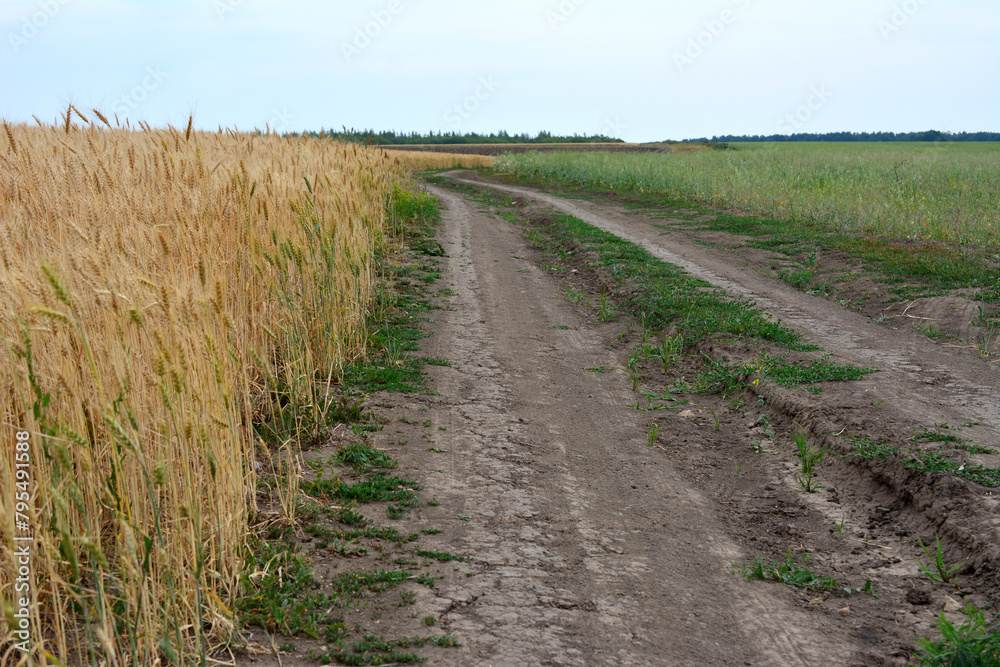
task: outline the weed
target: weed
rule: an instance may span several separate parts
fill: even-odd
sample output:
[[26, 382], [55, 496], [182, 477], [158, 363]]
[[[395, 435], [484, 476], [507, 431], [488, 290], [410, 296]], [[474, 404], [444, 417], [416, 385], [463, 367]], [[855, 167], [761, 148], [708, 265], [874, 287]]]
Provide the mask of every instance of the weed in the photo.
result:
[[472, 558], [460, 556], [446, 552], [431, 551], [425, 550], [419, 550], [415, 553], [420, 556], [425, 558], [429, 558], [445, 562], [455, 561], [460, 562], [468, 562]]
[[719, 418], [714, 409], [710, 409], [710, 412], [713, 418], [714, 422], [714, 429], [717, 433], [721, 428], [721, 424]]
[[873, 597], [878, 598], [874, 593], [871, 580], [866, 580], [865, 585], [856, 587], [847, 586], [842, 589], [847, 595], [851, 595], [863, 593], [867, 593]]
[[415, 579], [416, 582], [434, 589], [436, 579], [428, 573], [424, 573], [419, 576]]
[[598, 318], [599, 322], [609, 322], [614, 319], [617, 313], [617, 308], [607, 300], [606, 293], [602, 292], [600, 296], [600, 310]]
[[441, 529], [422, 529], [421, 532], [426, 535], [432, 535], [439, 534], [445, 532]]
[[397, 606], [401, 607], [415, 604], [416, 600], [416, 593], [412, 591], [400, 591], [399, 595], [401, 599]]
[[[922, 441], [947, 443], [956, 442], [964, 442], [964, 438], [948, 433], [941, 433], [929, 430], [925, 427], [921, 433], [914, 433], [914, 435], [909, 439], [917, 445]], [[943, 428], [947, 428], [946, 424]]]
[[651, 447], [655, 446], [658, 434], [660, 428], [655, 422], [650, 422], [649, 428], [649, 432], [647, 437], [649, 446]]
[[339, 480], [329, 480], [303, 481], [301, 485], [303, 492], [311, 496], [367, 503], [381, 501], [399, 501], [408, 500], [416, 497], [416, 491], [421, 488], [415, 481], [403, 478], [390, 477], [384, 472], [379, 471], [371, 474], [368, 480], [351, 485]]
[[996, 619], [991, 623], [986, 621], [983, 611], [971, 605], [966, 605], [963, 611], [967, 618], [956, 627], [942, 612], [936, 624], [938, 630], [941, 634], [941, 638], [936, 640], [925, 638], [920, 639], [920, 665], [928, 667], [947, 666], [994, 666], [1000, 664], [1000, 626]]
[[839, 523], [835, 523], [835, 527], [837, 532], [837, 538], [840, 542], [843, 538], [843, 531], [845, 526], [846, 520], [846, 515], [842, 514], [842, 518]]
[[752, 562], [732, 565], [740, 570], [743, 577], [750, 580], [769, 580], [794, 586], [819, 591], [832, 590], [836, 585], [834, 578], [820, 576], [805, 567], [809, 557], [803, 553], [801, 566], [798, 557], [792, 557], [790, 548], [786, 553], [783, 561], [775, 560], [769, 565], [759, 556]]
[[998, 454], [998, 451], [992, 448], [986, 446], [975, 444], [962, 444], [956, 445], [956, 449], [963, 450], [973, 455], [981, 454], [990, 455], [994, 455]]
[[914, 332], [923, 334], [924, 335], [931, 339], [946, 338], [948, 334], [941, 334], [932, 324], [925, 325], [921, 325], [915, 322], [912, 326]]
[[945, 583], [957, 582], [957, 578], [954, 577], [954, 573], [963, 567], [963, 563], [955, 565], [949, 565], [944, 559], [943, 549], [938, 534], [935, 532], [936, 547], [934, 553], [920, 540], [920, 546], [931, 562], [929, 566], [918, 559], [917, 564], [920, 571], [931, 579], [938, 582]]
[[866, 438], [860, 437], [852, 437], [852, 443], [854, 448], [847, 456], [870, 459], [885, 460], [894, 455], [898, 452], [898, 448], [879, 442], [878, 443]]
[[599, 366], [597, 367], [589, 367], [584, 369], [588, 371], [596, 373], [605, 373], [607, 369], [603, 366]]
[[398, 463], [384, 452], [366, 443], [362, 442], [342, 445], [337, 449], [333, 459], [338, 463], [350, 467], [361, 474], [377, 468], [393, 468]]
[[993, 488], [1000, 487], [1000, 469], [990, 468], [983, 466], [970, 467], [964, 462], [958, 462], [947, 458], [940, 452], [935, 451], [931, 452], [917, 452], [916, 459], [903, 462], [905, 466], [928, 472], [945, 471], [980, 485]]
[[798, 457], [801, 463], [801, 471], [797, 478], [802, 489], [808, 492], [813, 492], [820, 487], [815, 478], [814, 466], [820, 461], [828, 449], [829, 445], [824, 446], [820, 449], [813, 448], [808, 445], [806, 433], [804, 431], [798, 434], [793, 434], [793, 438], [796, 444], [798, 451]]
[[459, 520], [464, 521], [470, 521], [471, 517], [468, 515], [463, 514], [459, 514], [455, 517]]

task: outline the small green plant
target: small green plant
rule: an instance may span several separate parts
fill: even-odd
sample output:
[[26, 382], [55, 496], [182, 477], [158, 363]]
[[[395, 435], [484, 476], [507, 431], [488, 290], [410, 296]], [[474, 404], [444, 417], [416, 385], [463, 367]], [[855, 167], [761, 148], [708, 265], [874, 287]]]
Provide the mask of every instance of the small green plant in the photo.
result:
[[863, 593], [867, 593], [871, 595], [875, 598], [879, 597], [874, 594], [871, 579], [865, 581], [865, 585], [856, 587], [847, 586], [842, 589], [846, 594], [851, 595]]
[[768, 564], [759, 556], [751, 563], [734, 564], [733, 567], [740, 570], [743, 577], [749, 580], [769, 580], [794, 586], [819, 591], [830, 590], [836, 586], [834, 578], [821, 576], [805, 567], [809, 557], [803, 553], [800, 566], [799, 558], [791, 556], [791, 549], [788, 549], [783, 561], [775, 560]]
[[967, 605], [963, 611], [967, 618], [956, 627], [942, 612], [936, 625], [942, 637], [937, 640], [923, 638], [918, 641], [921, 647], [919, 658], [921, 666], [933, 667], [942, 666], [994, 666], [1000, 664], [1000, 625], [995, 618], [992, 624], [986, 621], [983, 611], [971, 605]]
[[734, 474], [737, 478], [739, 476], [740, 468], [740, 464], [738, 461], [734, 461]]
[[599, 366], [597, 367], [588, 367], [584, 369], [588, 371], [596, 373], [605, 373], [607, 369], [603, 366]]
[[881, 442], [875, 442], [867, 438], [859, 437], [853, 437], [852, 442], [854, 448], [847, 456], [870, 459], [885, 460], [894, 455], [898, 452], [898, 448]]
[[650, 422], [649, 428], [650, 428], [648, 435], [648, 443], [650, 447], [655, 447], [658, 434], [660, 427], [654, 422]]
[[943, 549], [938, 534], [935, 532], [935, 537], [936, 545], [934, 553], [920, 540], [920, 546], [932, 563], [929, 565], [918, 560], [917, 564], [920, 571], [934, 581], [945, 583], [957, 582], [958, 580], [953, 574], [965, 565], [961, 563], [954, 565], [949, 565], [944, 559]]
[[598, 318], [599, 321], [604, 322], [609, 322], [613, 320], [617, 312], [617, 308], [607, 300], [606, 294], [602, 292], [600, 296], [600, 312]]
[[457, 514], [456, 518], [462, 521], [468, 521], [470, 520], [470, 516], [465, 514]]
[[467, 562], [471, 560], [471, 558], [463, 556], [459, 556], [451, 553], [425, 550], [417, 550], [417, 555], [426, 558], [434, 559], [444, 562], [454, 561], [461, 562]]
[[640, 371], [632, 364], [626, 366], [626, 371], [630, 379], [633, 392], [637, 391], [639, 384], [642, 382], [643, 378]]
[[416, 593], [412, 591], [400, 591], [399, 595], [401, 599], [397, 606], [401, 607], [415, 604], [416, 600]]
[[799, 434], [792, 434], [798, 449], [798, 457], [801, 463], [801, 472], [797, 478], [801, 488], [810, 493], [822, 487], [816, 482], [814, 467], [822, 458], [829, 446], [825, 446], [820, 449], [813, 448], [808, 445], [806, 433], [804, 431]]
[[956, 449], [960, 449], [974, 455], [979, 454], [994, 455], [998, 453], [998, 451], [986, 446], [975, 444], [962, 444], [960, 445], [956, 445]]
[[716, 432], [720, 431], [721, 425], [719, 418], [716, 413], [714, 409], [710, 409], [710, 412], [713, 418], [714, 422], [714, 429]]
[[846, 515], [842, 514], [842, 518], [839, 523], [835, 523], [835, 527], [837, 531], [837, 537], [838, 541], [843, 540], [843, 532], [845, 525], [846, 519]]
[[919, 325], [921, 324], [913, 323], [913, 331], [924, 335], [931, 339], [946, 338], [947, 334], [942, 333], [931, 324], [924, 326]]

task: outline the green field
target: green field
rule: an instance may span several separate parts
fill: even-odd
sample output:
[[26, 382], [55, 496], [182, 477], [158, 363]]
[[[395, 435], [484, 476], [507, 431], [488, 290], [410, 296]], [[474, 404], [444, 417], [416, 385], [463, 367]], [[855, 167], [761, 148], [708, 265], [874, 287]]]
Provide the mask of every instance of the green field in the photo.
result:
[[818, 222], [837, 232], [904, 239], [942, 241], [987, 249], [1000, 249], [1000, 143], [733, 143], [732, 149], [648, 154], [600, 153], [530, 153], [496, 158], [494, 171], [524, 181], [551, 182], [663, 196], [724, 209], [736, 209], [771, 219]]

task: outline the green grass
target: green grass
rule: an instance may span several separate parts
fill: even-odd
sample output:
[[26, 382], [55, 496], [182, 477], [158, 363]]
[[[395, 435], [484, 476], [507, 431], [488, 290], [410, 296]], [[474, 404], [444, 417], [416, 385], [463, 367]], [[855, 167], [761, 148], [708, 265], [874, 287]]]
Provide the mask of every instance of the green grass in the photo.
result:
[[375, 468], [390, 468], [395, 467], [397, 462], [385, 453], [376, 449], [371, 445], [365, 442], [360, 442], [339, 446], [335, 454], [335, 461], [341, 465], [349, 466], [360, 472], [366, 472]]
[[734, 564], [734, 568], [739, 569], [743, 577], [749, 580], [758, 580], [773, 581], [811, 590], [822, 591], [830, 590], [836, 586], [835, 579], [828, 577], [820, 576], [805, 566], [809, 556], [802, 555], [801, 565], [798, 557], [792, 557], [790, 548], [786, 553], [783, 561], [775, 560], [768, 564], [759, 556], [749, 563]]
[[416, 654], [398, 650], [414, 647], [423, 647], [428, 645], [442, 647], [458, 647], [462, 645], [454, 638], [449, 636], [431, 637], [414, 636], [388, 640], [376, 635], [365, 635], [362, 640], [355, 642], [351, 648], [347, 649], [342, 641], [335, 646], [322, 653], [311, 651], [308, 657], [322, 664], [329, 664], [334, 661], [346, 665], [412, 664], [422, 662], [427, 659]]
[[921, 548], [930, 560], [930, 564], [926, 564], [921, 561], [917, 562], [918, 568], [921, 572], [934, 581], [941, 583], [946, 583], [957, 582], [957, 578], [953, 575], [964, 566], [964, 563], [952, 565], [944, 560], [943, 550], [939, 536], [935, 532], [935, 539], [936, 545], [933, 552], [927, 545], [920, 541]]
[[846, 456], [877, 460], [885, 460], [895, 455], [898, 451], [898, 447], [887, 445], [886, 443], [873, 441], [867, 438], [859, 437], [852, 437], [853, 450]]
[[945, 471], [983, 486], [993, 488], [1000, 488], [1000, 469], [982, 466], [970, 467], [967, 463], [950, 458], [938, 451], [918, 452], [915, 460], [905, 462], [905, 466], [928, 472]]
[[367, 593], [381, 593], [405, 581], [411, 575], [404, 571], [377, 571], [370, 573], [347, 572], [341, 575], [330, 584], [328, 592], [320, 591], [308, 559], [299, 554], [296, 547], [283, 542], [261, 542], [253, 546], [244, 571], [251, 573], [264, 573], [260, 576], [244, 575], [242, 579], [242, 596], [237, 600], [236, 609], [244, 623], [256, 625], [293, 637], [301, 633], [317, 640], [329, 630], [337, 632], [344, 626], [342, 620], [328, 613], [330, 609], [349, 606], [352, 600], [363, 596]]
[[495, 160], [494, 171], [519, 178], [601, 186], [619, 191], [636, 191], [723, 208], [734, 207], [766, 218], [815, 222], [833, 230], [920, 240], [954, 240], [962, 243], [997, 247], [997, 226], [1000, 216], [1000, 146], [994, 143], [896, 144], [795, 143], [781, 144], [733, 144], [737, 150], [657, 154], [635, 153], [531, 153], [501, 156]]
[[968, 604], [964, 609], [966, 619], [957, 625], [948, 620], [942, 612], [935, 626], [942, 635], [939, 639], [924, 638], [919, 640], [920, 646], [919, 658], [921, 667], [995, 667], [1000, 665], [1000, 623], [995, 619], [991, 622], [987, 621], [982, 610]]
[[[752, 386], [751, 376], [756, 375], [760, 379], [768, 380], [777, 384], [790, 387], [821, 382], [858, 380], [867, 374], [878, 372], [873, 368], [858, 368], [847, 365], [839, 365], [824, 361], [795, 362], [788, 363], [785, 356], [773, 358], [763, 353], [755, 362], [728, 364], [724, 362], [706, 358], [707, 368], [696, 380], [696, 388], [700, 393], [728, 395], [739, 389]], [[820, 388], [810, 387], [811, 391], [818, 393]]]
[[354, 501], [364, 503], [383, 501], [398, 501], [412, 498], [421, 487], [413, 480], [389, 476], [383, 472], [376, 472], [371, 474], [370, 478], [352, 485], [338, 479], [330, 480], [302, 481], [301, 486], [303, 492], [310, 496], [341, 500], [347, 502]]
[[[716, 333], [763, 340], [793, 350], [807, 350], [816, 348], [803, 343], [799, 334], [775, 321], [750, 301], [731, 297], [722, 290], [688, 274], [678, 267], [662, 261], [640, 247], [568, 215], [554, 214], [547, 218], [543, 234], [533, 235], [533, 243], [553, 253], [586, 251], [595, 253], [597, 266], [609, 271], [624, 294], [621, 306], [638, 319], [643, 319], [647, 327], [661, 329], [671, 326], [678, 328], [686, 344], [690, 344]], [[614, 316], [614, 308], [602, 294], [601, 318], [609, 319]]]
[[[865, 268], [890, 283], [915, 282], [922, 286], [900, 285], [895, 288], [902, 297], [960, 288], [974, 289], [987, 301], [1000, 301], [1000, 200], [995, 195], [1000, 179], [1000, 145], [840, 144], [741, 144], [736, 151], [704, 151], [680, 154], [604, 154], [532, 153], [499, 157], [493, 169], [497, 174], [525, 182], [557, 185], [573, 190], [613, 192], [639, 204], [668, 212], [692, 207], [716, 209], [713, 221], [694, 221], [690, 214], [676, 213], [671, 223], [721, 231], [750, 238], [746, 244], [790, 255], [815, 254], [823, 248], [848, 251]], [[786, 271], [782, 278], [804, 290], [814, 278], [808, 258], [802, 271]], [[753, 215], [749, 216], [720, 212], [735, 208]]]
[[447, 552], [443, 552], [424, 550], [417, 550], [417, 555], [425, 558], [429, 558], [445, 562], [455, 561], [460, 562], [466, 562], [471, 560], [470, 558], [453, 554]]

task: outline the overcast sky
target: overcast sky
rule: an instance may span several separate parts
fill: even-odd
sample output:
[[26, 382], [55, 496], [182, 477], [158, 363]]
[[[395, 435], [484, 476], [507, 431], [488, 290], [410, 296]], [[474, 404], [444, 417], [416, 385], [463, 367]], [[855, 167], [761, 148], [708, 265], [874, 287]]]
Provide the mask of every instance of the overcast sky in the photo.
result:
[[993, 0], [387, 0], [350, 2], [338, 0], [0, 0], [0, 116], [16, 121], [51, 120], [69, 104], [159, 125], [183, 125], [191, 112], [198, 127], [276, 128], [283, 131], [342, 127], [411, 130], [603, 133], [638, 142], [725, 134], [892, 130], [1000, 131], [1000, 2]]

